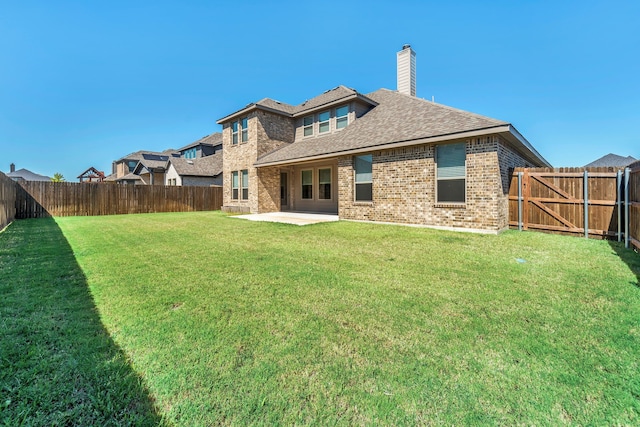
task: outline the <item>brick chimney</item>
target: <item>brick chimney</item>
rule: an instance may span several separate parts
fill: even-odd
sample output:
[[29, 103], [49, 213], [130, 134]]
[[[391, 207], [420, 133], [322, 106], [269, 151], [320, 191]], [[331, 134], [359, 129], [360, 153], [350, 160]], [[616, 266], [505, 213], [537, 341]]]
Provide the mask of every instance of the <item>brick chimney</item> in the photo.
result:
[[403, 46], [401, 51], [397, 52], [397, 91], [411, 96], [416, 96], [416, 53], [412, 50], [410, 45], [408, 44]]
[[12, 163], [10, 165], [10, 173], [16, 172], [15, 171], [15, 165], [16, 164]]

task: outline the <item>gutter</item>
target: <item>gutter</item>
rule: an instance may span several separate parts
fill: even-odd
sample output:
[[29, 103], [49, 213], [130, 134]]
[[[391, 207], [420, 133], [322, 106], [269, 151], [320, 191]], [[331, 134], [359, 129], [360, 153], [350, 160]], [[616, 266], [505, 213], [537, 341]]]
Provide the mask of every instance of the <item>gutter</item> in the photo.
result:
[[308, 156], [290, 159], [267, 162], [261, 163], [259, 159], [253, 166], [257, 168], [315, 161], [322, 160], [344, 155], [354, 155], [371, 152], [377, 150], [383, 150], [399, 148], [424, 144], [431, 144], [444, 141], [450, 141], [458, 139], [464, 139], [493, 134], [500, 134], [510, 136], [509, 141], [515, 145], [520, 144], [527, 151], [532, 155], [548, 167], [551, 167], [550, 163], [540, 155], [526, 139], [510, 124], [506, 124], [493, 127], [479, 129], [457, 133], [440, 135], [424, 138], [419, 138], [375, 145]]

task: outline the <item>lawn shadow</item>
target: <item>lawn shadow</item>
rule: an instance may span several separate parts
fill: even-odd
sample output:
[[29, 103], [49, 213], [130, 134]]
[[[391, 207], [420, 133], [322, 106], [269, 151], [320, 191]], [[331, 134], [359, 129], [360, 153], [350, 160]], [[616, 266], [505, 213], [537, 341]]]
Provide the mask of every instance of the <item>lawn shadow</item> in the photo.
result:
[[0, 425], [158, 425], [164, 423], [154, 405], [153, 399], [140, 377], [131, 366], [126, 355], [117, 345], [103, 326], [83, 272], [77, 263], [72, 250], [53, 218], [18, 220], [0, 234], [0, 293], [3, 297], [0, 306]]
[[631, 283], [640, 288], [640, 253], [635, 251], [631, 248], [625, 248], [624, 243], [615, 241], [608, 241], [612, 249], [618, 256], [630, 269], [635, 275], [636, 279], [635, 283]]

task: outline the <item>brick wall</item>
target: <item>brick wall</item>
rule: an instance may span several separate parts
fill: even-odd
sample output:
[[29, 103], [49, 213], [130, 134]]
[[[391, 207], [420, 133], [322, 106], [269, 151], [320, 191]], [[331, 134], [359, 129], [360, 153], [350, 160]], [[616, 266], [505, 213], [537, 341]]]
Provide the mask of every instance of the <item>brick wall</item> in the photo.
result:
[[[231, 122], [223, 123], [223, 210], [235, 212], [264, 212], [265, 210], [259, 206], [259, 194], [278, 194], [277, 201], [279, 208], [279, 174], [277, 184], [269, 178], [264, 183], [260, 183], [261, 176], [253, 165], [259, 157], [279, 148], [285, 144], [293, 142], [294, 130], [293, 120], [273, 113], [257, 110], [248, 114], [248, 142], [241, 142], [241, 132], [238, 133], [239, 144], [232, 144], [232, 135]], [[232, 172], [244, 170], [248, 170], [249, 182], [248, 200], [232, 200]], [[266, 206], [270, 204], [265, 199], [262, 203]], [[239, 179], [241, 185], [241, 175]]]
[[496, 135], [466, 140], [466, 204], [436, 204], [435, 165], [435, 151], [437, 147], [426, 145], [373, 152], [373, 202], [354, 202], [354, 175], [351, 155], [338, 159], [340, 193], [339, 214], [342, 219], [367, 220], [498, 231], [506, 227], [508, 220], [508, 180], [509, 168], [526, 164], [524, 160]]

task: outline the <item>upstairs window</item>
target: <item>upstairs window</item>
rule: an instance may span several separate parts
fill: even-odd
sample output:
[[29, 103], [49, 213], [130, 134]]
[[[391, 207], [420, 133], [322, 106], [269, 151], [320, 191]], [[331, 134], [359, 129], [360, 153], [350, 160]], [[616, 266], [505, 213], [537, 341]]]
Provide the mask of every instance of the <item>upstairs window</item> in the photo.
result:
[[466, 142], [436, 146], [436, 158], [437, 168], [436, 172], [437, 180], [437, 203], [465, 203], [466, 197], [465, 191], [466, 183]]
[[241, 142], [247, 142], [248, 140], [248, 118], [246, 117], [241, 119]]
[[313, 135], [313, 123], [314, 121], [313, 116], [308, 116], [303, 118], [303, 135], [305, 136], [309, 136]]
[[342, 106], [344, 107], [337, 108], [336, 111], [336, 129], [341, 129], [347, 126], [348, 124], [348, 119], [349, 107], [347, 106]]
[[242, 170], [242, 199], [244, 200], [248, 200], [249, 183], [248, 170]]
[[322, 133], [329, 132], [330, 128], [330, 111], [326, 111], [319, 114], [319, 133]]
[[354, 156], [355, 182], [355, 201], [372, 201], [372, 155]]
[[135, 168], [137, 165], [138, 161], [129, 161], [127, 162], [128, 170], [129, 172], [133, 172]]
[[238, 144], [238, 123], [239, 122], [235, 121], [233, 122], [232, 123], [232, 144], [234, 145]]
[[313, 170], [301, 170], [302, 193], [302, 199], [313, 199], [313, 193], [312, 189], [313, 185]]
[[232, 174], [232, 198], [233, 200], [237, 200], [239, 195], [239, 180], [238, 171], [233, 171]]
[[192, 159], [196, 158], [197, 153], [197, 149], [196, 148], [192, 148], [187, 150], [184, 152], [184, 158], [188, 159]]

